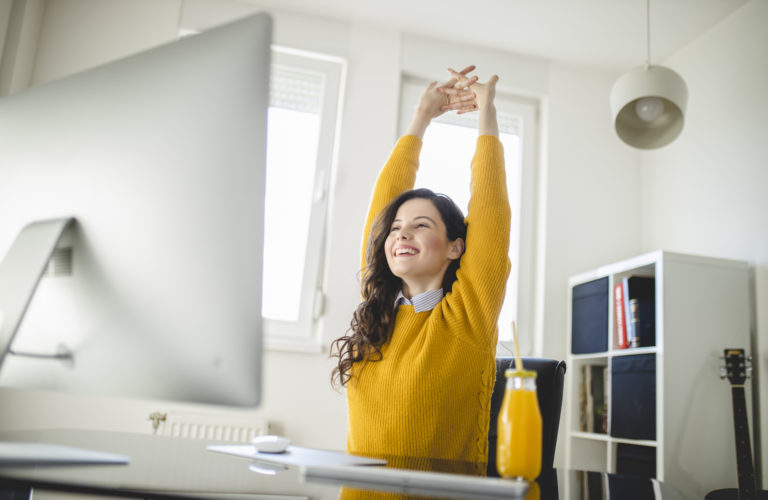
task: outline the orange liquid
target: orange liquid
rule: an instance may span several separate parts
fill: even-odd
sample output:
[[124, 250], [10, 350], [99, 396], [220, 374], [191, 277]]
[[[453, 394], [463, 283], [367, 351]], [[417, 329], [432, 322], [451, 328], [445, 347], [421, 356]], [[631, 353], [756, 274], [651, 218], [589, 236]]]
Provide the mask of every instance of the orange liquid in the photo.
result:
[[537, 482], [534, 481], [529, 484], [529, 488], [524, 500], [540, 500], [540, 488]]
[[498, 420], [497, 469], [502, 477], [521, 477], [528, 480], [534, 480], [539, 474], [541, 469], [542, 421], [535, 391], [520, 389], [506, 389]]

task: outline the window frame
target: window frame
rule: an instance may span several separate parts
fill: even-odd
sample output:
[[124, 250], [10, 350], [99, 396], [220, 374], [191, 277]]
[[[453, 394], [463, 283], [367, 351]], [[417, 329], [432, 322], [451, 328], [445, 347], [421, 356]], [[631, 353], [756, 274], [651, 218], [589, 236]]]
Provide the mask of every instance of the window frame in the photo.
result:
[[317, 323], [324, 313], [324, 295], [322, 287], [325, 256], [324, 250], [328, 220], [328, 206], [330, 183], [337, 155], [338, 131], [341, 119], [341, 109], [343, 86], [346, 73], [346, 62], [343, 58], [280, 46], [272, 45], [272, 65], [287, 67], [301, 71], [312, 71], [323, 75], [324, 85], [320, 115], [320, 126], [313, 192], [302, 282], [298, 318], [295, 322], [263, 317], [263, 344], [266, 349], [308, 352], [322, 352]]

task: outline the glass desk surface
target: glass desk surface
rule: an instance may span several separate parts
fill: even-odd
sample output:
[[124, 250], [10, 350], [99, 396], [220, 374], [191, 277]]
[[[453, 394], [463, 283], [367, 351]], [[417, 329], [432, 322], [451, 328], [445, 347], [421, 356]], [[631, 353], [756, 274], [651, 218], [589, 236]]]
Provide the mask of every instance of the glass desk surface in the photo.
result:
[[[85, 499], [89, 495], [142, 498], [169, 498], [294, 499], [380, 499], [385, 500], [446, 498], [463, 499], [484, 499], [503, 498], [535, 500], [651, 499], [680, 500], [691, 498], [671, 487], [654, 480], [582, 471], [547, 471], [534, 483], [472, 476], [472, 465], [456, 461], [415, 459], [403, 457], [387, 457], [388, 468], [361, 466], [355, 468], [368, 473], [373, 472], [373, 478], [361, 476], [347, 470], [339, 477], [317, 468], [291, 467], [278, 472], [246, 458], [207, 451], [206, 446], [217, 443], [205, 440], [87, 430], [46, 430], [37, 431], [0, 432], [0, 442], [38, 442], [70, 446], [130, 456], [130, 463], [124, 465], [0, 466], [0, 498], [4, 490], [35, 488], [35, 498], [44, 498], [45, 491], [65, 491], [77, 493]], [[423, 482], [393, 481], [391, 477], [412, 475], [413, 470], [418, 477], [426, 471], [437, 473], [438, 480], [444, 474], [468, 477], [469, 486], [505, 482], [511, 486], [506, 493], [496, 495], [480, 489], [470, 493], [463, 486], [445, 488], [445, 482], [437, 481], [438, 488], [425, 488]], [[384, 480], [372, 469], [383, 469]], [[397, 473], [394, 469], [407, 469], [404, 475]], [[426, 472], [428, 479], [436, 475]]]

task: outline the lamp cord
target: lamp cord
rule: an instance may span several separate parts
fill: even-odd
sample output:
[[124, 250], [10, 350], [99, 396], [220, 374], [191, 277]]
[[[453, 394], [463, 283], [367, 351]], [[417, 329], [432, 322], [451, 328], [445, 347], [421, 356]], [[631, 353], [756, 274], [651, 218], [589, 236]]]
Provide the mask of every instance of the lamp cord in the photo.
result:
[[651, 34], [650, 29], [650, 0], [646, 0], [646, 45], [647, 43], [646, 50], [646, 69], [650, 67], [651, 53], [651, 45], [650, 38]]
[[180, 0], [182, 1], [179, 4], [179, 8], [177, 18], [177, 22], [176, 35], [177, 39], [181, 38], [181, 32], [183, 15], [184, 7], [184, 0]]

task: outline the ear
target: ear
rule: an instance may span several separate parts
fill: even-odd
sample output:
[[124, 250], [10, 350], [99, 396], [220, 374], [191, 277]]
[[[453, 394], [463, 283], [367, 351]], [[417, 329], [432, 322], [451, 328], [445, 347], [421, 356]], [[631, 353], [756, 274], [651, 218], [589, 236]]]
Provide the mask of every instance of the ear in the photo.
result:
[[465, 245], [463, 238], [458, 238], [450, 243], [450, 247], [449, 251], [448, 256], [450, 260], [456, 260], [461, 256], [464, 251]]

